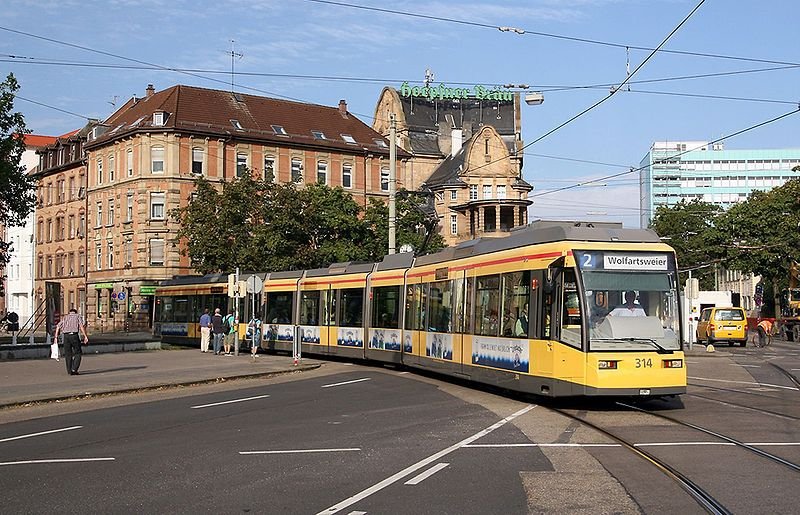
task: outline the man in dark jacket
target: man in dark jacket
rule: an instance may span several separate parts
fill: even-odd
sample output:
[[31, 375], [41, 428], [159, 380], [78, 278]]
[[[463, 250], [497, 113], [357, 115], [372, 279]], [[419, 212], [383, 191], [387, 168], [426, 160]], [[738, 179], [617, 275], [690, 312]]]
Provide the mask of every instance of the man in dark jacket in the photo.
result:
[[215, 308], [215, 311], [211, 321], [213, 337], [213, 347], [215, 355], [219, 355], [222, 349], [222, 346], [224, 335], [222, 320], [223, 318], [220, 312], [220, 308]]

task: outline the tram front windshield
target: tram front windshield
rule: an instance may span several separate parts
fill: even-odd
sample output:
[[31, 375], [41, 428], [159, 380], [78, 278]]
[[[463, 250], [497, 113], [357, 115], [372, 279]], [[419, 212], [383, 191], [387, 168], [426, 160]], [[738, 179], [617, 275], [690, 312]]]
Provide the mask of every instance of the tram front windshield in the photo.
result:
[[583, 280], [586, 311], [589, 315], [589, 349], [595, 351], [638, 350], [680, 350], [680, 338], [676, 276], [674, 271], [621, 271], [601, 270], [593, 271], [583, 270]]

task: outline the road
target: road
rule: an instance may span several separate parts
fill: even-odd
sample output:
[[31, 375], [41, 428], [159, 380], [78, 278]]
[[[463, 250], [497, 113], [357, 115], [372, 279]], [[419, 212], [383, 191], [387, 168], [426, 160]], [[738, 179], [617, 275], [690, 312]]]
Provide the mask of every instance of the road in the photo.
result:
[[[719, 439], [612, 403], [539, 403], [541, 399], [506, 396], [400, 370], [328, 362], [320, 369], [293, 375], [169, 391], [132, 394], [0, 412], [0, 486], [4, 513], [153, 513], [344, 513], [348, 514], [423, 513], [703, 513], [702, 508], [660, 470], [612, 440], [551, 408], [567, 409], [631, 440], [671, 463], [704, 487], [733, 513], [795, 512], [800, 500], [796, 470], [721, 444]], [[690, 392], [679, 401], [645, 403], [644, 407], [750, 442], [771, 443], [767, 449], [790, 463], [800, 463], [800, 392], [770, 362], [798, 374], [800, 355], [796, 346], [785, 344], [766, 349], [725, 349], [689, 358]]]

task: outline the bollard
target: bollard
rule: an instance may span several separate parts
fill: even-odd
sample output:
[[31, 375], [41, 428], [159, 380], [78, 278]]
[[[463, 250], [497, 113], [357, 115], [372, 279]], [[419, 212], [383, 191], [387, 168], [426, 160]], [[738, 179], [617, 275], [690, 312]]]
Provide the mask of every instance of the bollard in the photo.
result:
[[12, 332], [12, 344], [15, 345], [17, 344], [17, 334], [16, 332]]
[[29, 343], [30, 345], [34, 345], [34, 335], [31, 333], [29, 336]]

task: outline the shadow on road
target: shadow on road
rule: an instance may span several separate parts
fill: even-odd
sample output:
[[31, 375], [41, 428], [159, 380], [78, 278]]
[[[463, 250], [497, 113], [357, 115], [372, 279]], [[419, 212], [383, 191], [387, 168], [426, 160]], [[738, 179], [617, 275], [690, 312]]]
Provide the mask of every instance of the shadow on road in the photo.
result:
[[132, 366], [130, 367], [122, 367], [106, 369], [85, 371], [80, 372], [81, 375], [93, 375], [114, 372], [129, 370], [137, 370], [149, 368], [146, 366]]

